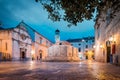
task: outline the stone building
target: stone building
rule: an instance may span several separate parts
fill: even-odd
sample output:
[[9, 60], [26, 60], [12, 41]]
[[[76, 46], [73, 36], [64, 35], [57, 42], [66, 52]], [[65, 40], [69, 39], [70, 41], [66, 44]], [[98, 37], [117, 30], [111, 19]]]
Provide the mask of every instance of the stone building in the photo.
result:
[[73, 39], [68, 39], [67, 41], [73, 46], [77, 48], [78, 48], [79, 58], [82, 59], [86, 59], [88, 56], [88, 59], [91, 59], [94, 55], [94, 47], [93, 49], [94, 43], [94, 37], [83, 37], [85, 38]]
[[53, 43], [43, 36], [37, 32], [35, 32], [34, 36], [35, 34], [34, 40], [35, 40], [32, 44], [32, 55], [33, 59], [38, 60], [42, 59], [43, 62], [44, 60], [45, 62], [48, 51], [48, 48], [53, 45]]
[[[114, 8], [107, 8], [109, 9], [103, 10], [101, 11], [98, 17], [94, 27], [95, 29], [95, 59], [98, 61], [105, 62], [109, 62], [117, 64], [120, 64], [120, 19], [119, 14], [120, 16], [120, 12], [119, 10], [117, 11], [116, 12]], [[104, 9], [104, 7], [102, 8]]]
[[56, 43], [52, 46], [48, 48], [47, 62], [48, 61], [79, 61], [78, 53], [78, 49], [72, 46], [71, 45], [69, 42], [65, 41], [60, 41], [60, 32], [61, 31], [57, 30], [55, 32], [56, 35], [55, 36]]
[[0, 60], [25, 60], [38, 59], [42, 58], [40, 59], [45, 59], [46, 54], [47, 52], [47, 48], [53, 44], [46, 38], [37, 32], [25, 23], [23, 21], [19, 23], [16, 27], [4, 28], [0, 28]]

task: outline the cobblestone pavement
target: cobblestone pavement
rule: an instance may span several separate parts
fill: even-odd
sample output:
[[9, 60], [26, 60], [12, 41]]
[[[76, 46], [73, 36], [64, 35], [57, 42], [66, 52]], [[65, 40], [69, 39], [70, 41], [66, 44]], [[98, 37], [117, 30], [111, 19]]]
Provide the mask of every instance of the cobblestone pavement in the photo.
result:
[[73, 62], [34, 62], [30, 61], [32, 62], [1, 62], [0, 65], [0, 80], [120, 80], [120, 67], [118, 66], [113, 65], [108, 63], [101, 63], [93, 61], [89, 61]]

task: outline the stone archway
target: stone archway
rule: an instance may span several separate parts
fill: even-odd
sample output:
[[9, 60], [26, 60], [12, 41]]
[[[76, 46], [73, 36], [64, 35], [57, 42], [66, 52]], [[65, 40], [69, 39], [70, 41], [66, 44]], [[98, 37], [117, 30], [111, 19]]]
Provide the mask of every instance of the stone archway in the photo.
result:
[[21, 57], [23, 60], [26, 56], [26, 53], [23, 51], [22, 50]]
[[39, 59], [42, 60], [43, 55], [43, 51], [41, 50], [39, 50]]
[[106, 50], [107, 58], [107, 62], [110, 62], [111, 48], [111, 44], [110, 41], [107, 41], [106, 44]]
[[25, 60], [26, 58], [26, 49], [22, 48], [20, 48], [20, 60]]

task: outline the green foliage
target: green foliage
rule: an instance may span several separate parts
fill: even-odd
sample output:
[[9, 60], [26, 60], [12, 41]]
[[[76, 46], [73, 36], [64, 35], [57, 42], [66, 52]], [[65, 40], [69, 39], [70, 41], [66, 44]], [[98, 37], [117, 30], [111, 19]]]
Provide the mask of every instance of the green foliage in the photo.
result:
[[85, 20], [85, 19], [88, 20], [92, 19], [94, 15], [95, 9], [97, 12], [97, 14], [99, 14], [101, 10], [106, 10], [106, 8], [108, 8], [116, 4], [117, 4], [117, 1], [118, 1], [118, 4], [120, 0], [115, 0], [114, 1], [110, 0], [35, 0], [37, 3], [38, 1], [43, 5], [44, 9], [48, 12], [48, 18], [54, 21], [58, 21], [63, 20], [68, 22], [69, 24], [70, 22], [69, 26], [74, 25], [78, 25], [76, 24]]

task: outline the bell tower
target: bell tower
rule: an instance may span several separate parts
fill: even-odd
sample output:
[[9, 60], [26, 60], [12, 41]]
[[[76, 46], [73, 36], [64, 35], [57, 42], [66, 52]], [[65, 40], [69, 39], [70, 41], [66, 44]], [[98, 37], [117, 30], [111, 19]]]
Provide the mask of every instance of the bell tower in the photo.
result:
[[60, 31], [57, 29], [55, 32], [55, 42], [57, 42], [55, 43], [60, 42]]

